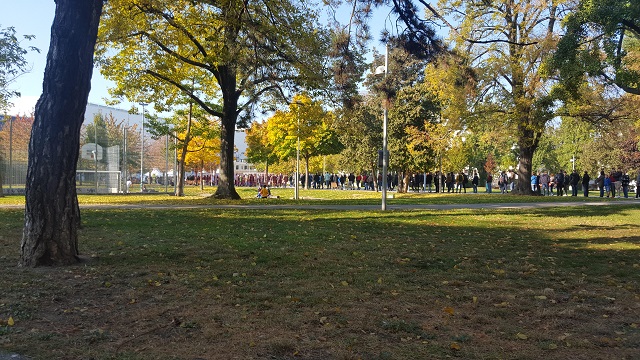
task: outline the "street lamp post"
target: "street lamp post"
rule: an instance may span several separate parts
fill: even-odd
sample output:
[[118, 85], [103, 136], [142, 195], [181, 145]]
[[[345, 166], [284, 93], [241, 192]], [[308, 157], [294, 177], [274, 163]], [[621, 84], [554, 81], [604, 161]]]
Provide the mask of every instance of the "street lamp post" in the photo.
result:
[[294, 178], [295, 184], [295, 192], [294, 196], [295, 200], [299, 200], [299, 189], [300, 175], [299, 177], [300, 171], [300, 142], [299, 129], [300, 125], [299, 116], [295, 116], [297, 117], [297, 132], [296, 163], [296, 167], [295, 180]]
[[[383, 132], [382, 175], [382, 191], [381, 210], [386, 210], [387, 190], [387, 182], [388, 160], [387, 148], [388, 146], [387, 130], [388, 118], [388, 106], [389, 100], [386, 93], [383, 105]], [[385, 63], [384, 68], [380, 67], [377, 68], [375, 73], [380, 75], [383, 71], [385, 79], [388, 72], [388, 44], [385, 47]]]
[[142, 121], [141, 142], [141, 161], [140, 182], [140, 190], [142, 193], [144, 189], [143, 180], [144, 172], [143, 174], [144, 152], [144, 148], [145, 126], [145, 107], [147, 103], [142, 102], [138, 103], [142, 106]]
[[[6, 172], [11, 175], [6, 178], [9, 185], [8, 184], [10, 190], [12, 189], [13, 177], [13, 143], [13, 117], [9, 117], [9, 171]], [[5, 118], [7, 117], [5, 113]]]
[[575, 171], [575, 163], [576, 159], [574, 154], [570, 160], [572, 164], [572, 171]]

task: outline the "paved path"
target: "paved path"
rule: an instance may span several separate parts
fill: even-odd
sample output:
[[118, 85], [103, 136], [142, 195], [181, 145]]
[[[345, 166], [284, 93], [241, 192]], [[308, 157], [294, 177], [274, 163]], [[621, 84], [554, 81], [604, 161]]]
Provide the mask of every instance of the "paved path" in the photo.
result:
[[[166, 205], [144, 204], [81, 204], [80, 209], [129, 209], [133, 210], [142, 209], [156, 209], [160, 210], [183, 209], [224, 209], [257, 210], [263, 209], [288, 210], [380, 210], [382, 205], [355, 205], [333, 204], [322, 204], [233, 204], [221, 205], [217, 204], [205, 205]], [[603, 201], [581, 202], [575, 202], [571, 201], [563, 202], [542, 202], [520, 203], [492, 203], [468, 204], [387, 204], [387, 210], [429, 210], [472, 209], [523, 209], [557, 207], [590, 206], [625, 205], [631, 205], [640, 206], [640, 201], [633, 199], [618, 199], [622, 201], [608, 202]], [[24, 205], [0, 205], [0, 208], [10, 208], [17, 209], [24, 208]]]

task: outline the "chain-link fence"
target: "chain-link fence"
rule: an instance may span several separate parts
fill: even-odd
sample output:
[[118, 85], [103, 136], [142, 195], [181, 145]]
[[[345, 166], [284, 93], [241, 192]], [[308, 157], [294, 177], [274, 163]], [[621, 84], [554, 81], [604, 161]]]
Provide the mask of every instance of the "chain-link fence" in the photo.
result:
[[[78, 193], [90, 193], [175, 192], [175, 156], [170, 137], [152, 138], [147, 131], [143, 131], [141, 115], [130, 115], [124, 111], [116, 109], [108, 112], [103, 108], [88, 114], [91, 118], [86, 120], [81, 132], [80, 153], [77, 166], [76, 185]], [[5, 194], [19, 194], [24, 193], [27, 169], [29, 138], [33, 121], [33, 117], [6, 117], [0, 123], [0, 176]]]
[[33, 122], [31, 117], [13, 117], [5, 116], [0, 121], [0, 178], [3, 188], [5, 194], [20, 194], [24, 192], [27, 169], [29, 139]]

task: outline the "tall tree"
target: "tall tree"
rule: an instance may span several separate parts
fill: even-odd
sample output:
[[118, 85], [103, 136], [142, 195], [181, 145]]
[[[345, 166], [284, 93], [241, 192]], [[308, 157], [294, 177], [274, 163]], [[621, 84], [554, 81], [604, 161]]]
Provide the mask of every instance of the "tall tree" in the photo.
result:
[[176, 196], [184, 196], [185, 167], [187, 159], [189, 153], [200, 147], [191, 143], [197, 139], [206, 143], [206, 148], [211, 148], [210, 144], [215, 143], [215, 148], [220, 150], [219, 141], [213, 141], [214, 138], [220, 138], [220, 128], [219, 121], [207, 113], [200, 107], [194, 107], [192, 102], [189, 102], [187, 107], [175, 110], [173, 115], [166, 119], [161, 119], [154, 117], [149, 117], [149, 132], [155, 136], [170, 136], [175, 143], [174, 147], [178, 150], [178, 158], [177, 181], [175, 193]]
[[239, 117], [242, 126], [260, 99], [282, 97], [286, 89], [301, 85], [313, 88], [326, 79], [325, 57], [327, 53], [328, 35], [317, 23], [317, 16], [306, 2], [291, 0], [242, 1], [180, 0], [149, 1], [145, 0], [112, 0], [107, 3], [106, 14], [101, 28], [103, 71], [106, 77], [116, 82], [115, 94], [138, 100], [152, 101], [161, 108], [170, 106], [180, 91], [209, 114], [220, 118], [221, 172], [215, 197], [238, 199], [233, 180], [234, 168], [234, 136]]
[[[10, 85], [21, 75], [29, 71], [28, 61], [24, 58], [30, 48], [30, 50], [40, 52], [37, 48], [33, 47], [23, 48], [20, 41], [16, 35], [16, 30], [12, 27], [7, 28], [0, 28], [0, 114], [6, 114], [6, 112], [11, 105], [10, 98], [16, 96], [20, 96], [19, 92], [10, 88]], [[4, 196], [2, 188], [3, 180], [3, 174], [0, 170], [0, 197]], [[23, 39], [30, 40], [34, 37], [30, 35], [26, 35]], [[3, 155], [0, 151], [0, 165], [3, 160]], [[7, 119], [1, 119], [7, 124]]]
[[562, 80], [563, 97], [574, 97], [586, 77], [594, 77], [605, 83], [616, 85], [624, 91], [631, 94], [640, 95], [640, 66], [638, 62], [640, 54], [640, 3], [636, 0], [581, 0], [576, 10], [569, 14], [565, 22], [566, 33], [559, 42], [557, 51], [550, 63], [550, 68], [559, 70]]
[[57, 0], [54, 20], [51, 30], [51, 39], [43, 81], [43, 92], [36, 105], [34, 123], [29, 148], [29, 159], [26, 188], [25, 222], [20, 254], [20, 265], [31, 267], [46, 265], [71, 264], [78, 260], [78, 239], [77, 234], [80, 223], [80, 214], [76, 191], [75, 178], [79, 147], [80, 132], [89, 93], [93, 66], [93, 57], [99, 21], [103, 4], [103, 0]]
[[278, 157], [274, 150], [274, 146], [269, 142], [267, 128], [267, 122], [260, 123], [258, 122], [253, 122], [250, 128], [246, 130], [246, 139], [247, 147], [246, 156], [249, 163], [257, 164], [264, 163], [265, 165], [265, 176], [269, 175], [269, 166], [279, 160]]
[[503, 122], [508, 124], [516, 139], [519, 158], [518, 167], [519, 178], [517, 188], [521, 193], [531, 193], [528, 182], [532, 169], [532, 159], [546, 125], [554, 117], [552, 98], [548, 92], [552, 80], [544, 78], [541, 64], [552, 52], [557, 41], [558, 19], [564, 0], [513, 0], [485, 1], [449, 0], [441, 3], [442, 18], [451, 18], [455, 25], [451, 32], [458, 50], [462, 53], [468, 53], [471, 60], [470, 64], [478, 73], [478, 99], [471, 109], [475, 114], [500, 113]]
[[[39, 48], [31, 47], [24, 48], [16, 34], [15, 28], [9, 27], [7, 28], [0, 28], [0, 113], [6, 112], [11, 104], [9, 99], [15, 96], [20, 96], [19, 92], [10, 88], [10, 85], [20, 76], [30, 70], [29, 64], [24, 56], [30, 51], [34, 51], [39, 52]], [[31, 35], [24, 35], [23, 40], [31, 40], [35, 37]]]
[[269, 141], [274, 146], [274, 150], [281, 160], [285, 160], [296, 156], [298, 149], [305, 162], [305, 188], [308, 188], [309, 162], [312, 157], [339, 153], [343, 148], [336, 133], [332, 128], [334, 114], [325, 110], [318, 101], [314, 101], [306, 94], [295, 95], [287, 112], [279, 111], [268, 120], [267, 129]]
[[363, 97], [361, 101], [355, 104], [354, 108], [342, 116], [340, 120], [336, 124], [337, 132], [341, 142], [346, 147], [341, 153], [341, 164], [347, 168], [355, 170], [359, 172], [368, 171], [374, 173], [377, 166], [377, 150], [381, 148], [382, 142], [382, 112], [380, 108], [380, 99], [372, 94], [368, 94]]

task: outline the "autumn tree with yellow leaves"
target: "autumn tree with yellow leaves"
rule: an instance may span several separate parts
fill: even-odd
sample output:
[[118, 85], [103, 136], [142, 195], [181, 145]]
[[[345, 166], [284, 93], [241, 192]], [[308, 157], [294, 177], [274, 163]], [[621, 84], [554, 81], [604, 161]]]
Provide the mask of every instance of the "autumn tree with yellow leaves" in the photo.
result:
[[281, 160], [285, 160], [296, 157], [299, 148], [300, 157], [305, 160], [305, 188], [308, 188], [309, 162], [312, 157], [322, 155], [337, 154], [344, 148], [332, 126], [335, 117], [333, 113], [324, 109], [319, 101], [314, 101], [306, 94], [299, 94], [294, 97], [287, 111], [278, 111], [268, 120], [267, 127], [268, 142], [273, 146], [275, 152]]

